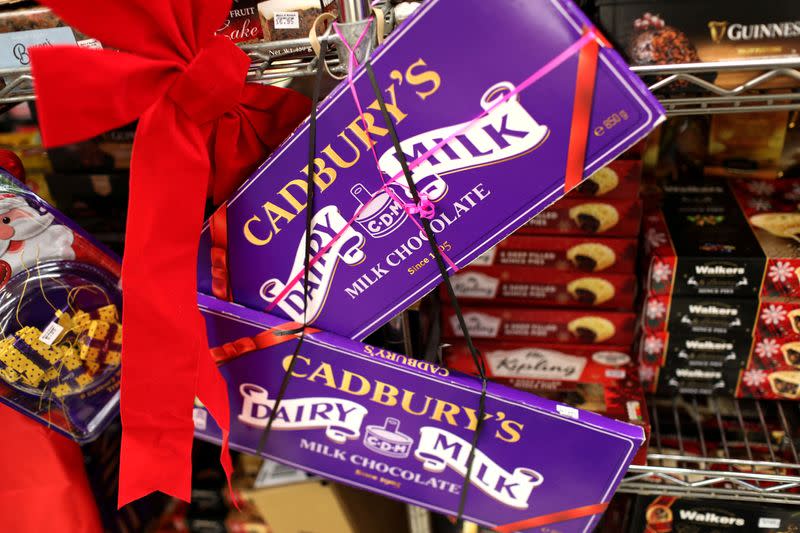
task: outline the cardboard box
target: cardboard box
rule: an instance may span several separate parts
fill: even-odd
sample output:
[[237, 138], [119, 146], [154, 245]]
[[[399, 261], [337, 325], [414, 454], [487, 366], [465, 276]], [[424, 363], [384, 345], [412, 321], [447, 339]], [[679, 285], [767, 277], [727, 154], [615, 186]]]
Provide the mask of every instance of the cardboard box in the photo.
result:
[[699, 334], [685, 334], [680, 332], [652, 331], [644, 329], [642, 336], [642, 341], [640, 345], [640, 360], [649, 364], [664, 366], [680, 365], [689, 368], [728, 368], [736, 366], [740, 367], [744, 366], [748, 356], [752, 342], [752, 336], [742, 336]]
[[693, 499], [670, 496], [637, 496], [630, 533], [666, 532], [690, 531], [694, 533], [743, 532], [791, 532], [800, 529], [800, 515], [795, 506], [746, 502], [720, 499]]
[[401, 503], [369, 492], [352, 488], [342, 484], [319, 480], [313, 480], [295, 484], [240, 491], [241, 497], [265, 519], [273, 533], [364, 533], [380, 531], [390, 533], [407, 533], [408, 527], [405, 506]]
[[654, 393], [671, 396], [679, 393], [703, 395], [720, 394], [728, 396], [735, 394], [742, 371], [741, 364], [737, 363], [730, 367], [691, 367], [682, 361], [664, 366], [652, 364], [639, 360], [639, 373], [641, 382], [646, 392]]
[[[796, 6], [792, 0], [777, 0], [769, 3], [769, 10], [764, 10], [748, 1], [708, 0], [700, 3], [689, 0], [597, 0], [598, 22], [633, 65], [656, 65], [697, 62], [708, 62], [776, 57], [796, 57], [800, 48], [800, 26], [797, 22]], [[755, 71], [700, 75], [707, 80], [731, 89], [755, 76]], [[797, 82], [787, 77], [770, 80], [768, 87], [794, 86]]]
[[662, 209], [645, 216], [645, 241], [649, 267], [647, 292], [657, 295], [753, 298], [777, 298], [800, 297], [800, 280], [795, 272], [800, 265], [800, 251], [789, 233], [796, 206], [783, 202], [779, 204], [766, 198], [755, 197], [749, 190], [772, 186], [765, 182], [731, 180], [711, 182], [703, 185], [665, 185]]
[[[470, 127], [414, 169], [415, 186], [435, 207], [430, 223], [439, 245], [455, 265], [463, 268], [563, 195], [575, 84], [575, 60], [570, 60], [515, 95], [516, 87], [578, 40], [590, 22], [569, 0], [547, 0], [535, 8], [523, 3], [490, 4], [482, 0], [430, 0], [417, 9], [370, 59], [378, 86], [383, 90], [404, 151], [412, 164], [444, 138]], [[321, 258], [314, 262], [307, 318], [319, 328], [360, 340], [433, 289], [442, 280], [426, 238], [401, 204], [410, 201], [408, 186], [400, 176], [401, 168], [364, 68], [355, 71], [353, 82], [370, 126], [367, 136], [349, 86], [341, 84], [321, 103], [317, 125], [316, 190], [313, 223], [314, 250]], [[201, 237], [198, 278], [200, 291], [297, 320], [303, 315], [302, 278], [306, 211], [305, 198], [309, 123], [303, 123], [213, 216]], [[589, 135], [583, 176], [592, 175], [642, 138], [664, 118], [662, 108], [612, 48], [601, 48], [589, 131], [617, 112], [626, 116], [603, 136]], [[496, 49], [526, 49], [525, 62], [509, 57], [499, 61]], [[481, 65], [479, 76], [454, 56]], [[474, 40], [474, 27], [483, 28], [482, 39]], [[393, 190], [394, 199], [383, 190], [385, 180]], [[379, 161], [380, 172], [371, 153], [373, 142]], [[506, 94], [511, 97], [488, 112]], [[445, 43], [459, 42], [458, 51]]]
[[682, 336], [711, 334], [718, 336], [742, 338], [751, 336], [759, 313], [759, 300], [749, 299], [717, 297], [706, 297], [696, 298], [665, 295], [649, 295], [644, 298], [641, 315], [642, 327], [650, 332], [668, 332]]
[[531, 235], [549, 235], [553, 234], [634, 238], [639, 235], [642, 215], [641, 203], [638, 197], [625, 199], [586, 198], [566, 197], [558, 201], [541, 214], [530, 220], [519, 230], [520, 234]]
[[[481, 390], [480, 380], [448, 369], [323, 332], [307, 332], [263, 456], [340, 482], [449, 515], [457, 512]], [[491, 528], [608, 501], [645, 438], [642, 428], [489, 382], [486, 397], [486, 420], [479, 439], [464, 518]], [[231, 448], [254, 454], [298, 338], [277, 332], [297, 327], [282, 319], [201, 295], [198, 301], [206, 321], [210, 345], [229, 388], [231, 407]], [[217, 443], [222, 433], [202, 406], [195, 407], [196, 436]], [[599, 517], [595, 515], [557, 524], [565, 533], [590, 530]]]
[[[557, 270], [512, 266], [505, 267], [469, 267], [452, 276], [450, 280], [457, 297], [469, 303], [516, 304], [606, 309], [632, 309], [635, 297], [637, 280], [633, 274], [596, 273], [588, 274], [570, 273]], [[441, 287], [440, 291], [446, 299], [445, 287]]]
[[599, 272], [632, 273], [636, 270], [636, 258], [638, 250], [638, 239], [630, 239], [586, 237], [573, 237], [531, 236], [514, 234], [508, 237], [477, 258], [471, 265], [476, 266], [508, 266], [513, 265], [550, 268], [572, 272]]
[[257, 7], [259, 0], [233, 0], [228, 17], [222, 27], [217, 30], [217, 34], [224, 35], [236, 43], [246, 43], [257, 42], [263, 39], [264, 35], [258, 14]]
[[[569, 346], [535, 343], [516, 342], [481, 343], [482, 354], [486, 362], [489, 376], [495, 381], [548, 398], [620, 420], [642, 426], [649, 438], [649, 419], [642, 387], [639, 381], [638, 370], [627, 346], [602, 348], [588, 345]], [[467, 373], [476, 373], [469, 351], [462, 342], [447, 350], [446, 362], [448, 367]], [[646, 464], [647, 445], [641, 448], [634, 461], [637, 464]]]
[[[569, 309], [494, 307], [461, 307], [471, 337], [483, 339], [525, 341], [536, 341], [549, 343], [623, 345], [630, 346], [633, 342], [637, 316], [633, 313], [608, 311], [586, 311]], [[453, 308], [445, 307], [442, 312], [442, 324], [443, 336], [447, 339], [464, 338]]]
[[[567, 198], [583, 198], [626, 199], [638, 198], [641, 184], [642, 170], [642, 159], [624, 159], [620, 158], [610, 163], [590, 176], [577, 188], [566, 195]], [[631, 155], [629, 151], [626, 155]]]

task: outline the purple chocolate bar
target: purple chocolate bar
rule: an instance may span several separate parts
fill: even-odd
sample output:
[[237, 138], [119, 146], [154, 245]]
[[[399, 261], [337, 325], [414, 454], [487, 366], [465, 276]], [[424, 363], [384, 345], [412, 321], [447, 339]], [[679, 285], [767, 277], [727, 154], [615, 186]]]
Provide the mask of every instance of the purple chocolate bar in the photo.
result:
[[[308, 319], [320, 328], [359, 340], [430, 291], [442, 280], [424, 235], [403, 208], [382, 189], [383, 182], [396, 176], [401, 169], [368, 77], [362, 68], [354, 75], [354, 84], [365, 111], [369, 134], [364, 130], [349, 88], [343, 83], [321, 105], [317, 127], [318, 147], [315, 177], [317, 192], [311, 246], [315, 253], [329, 246], [336, 234], [342, 234], [311, 268]], [[580, 39], [583, 28], [592, 26], [576, 6], [567, 0], [541, 0], [534, 2], [487, 2], [483, 0], [429, 0], [373, 54], [372, 65], [408, 159], [412, 161], [457, 131]], [[459, 268], [466, 265], [563, 195], [578, 59], [576, 52], [546, 75], [493, 110], [413, 170], [417, 189], [436, 206], [431, 226], [443, 251]], [[303, 269], [309, 122], [304, 123], [214, 216], [201, 239], [199, 270], [200, 291], [224, 298], [224, 287], [230, 287], [232, 301], [300, 321], [304, 309], [302, 281], [295, 282]], [[595, 172], [646, 135], [664, 118], [662, 108], [614, 50], [601, 47], [583, 176]], [[402, 202], [412, 202], [404, 177], [390, 185]], [[368, 147], [374, 140], [381, 171]], [[602, 219], [602, 210], [588, 214]]]
[[[276, 418], [263, 456], [337, 481], [448, 514], [456, 514], [477, 415], [481, 386], [476, 378], [324, 332], [307, 335]], [[500, 385], [488, 384], [485, 421], [476, 451], [464, 518], [494, 528], [506, 525], [505, 531], [542, 531], [517, 524], [530, 518], [607, 503], [644, 439], [643, 429]], [[199, 303], [206, 320], [210, 345], [229, 387], [232, 448], [254, 454], [297, 341], [293, 335], [273, 336], [267, 330], [283, 325], [286, 320], [201, 295]], [[196, 436], [217, 443], [222, 434], [203, 407], [195, 407]], [[590, 531], [600, 515], [579, 516], [559, 523], [554, 527], [563, 532]]]

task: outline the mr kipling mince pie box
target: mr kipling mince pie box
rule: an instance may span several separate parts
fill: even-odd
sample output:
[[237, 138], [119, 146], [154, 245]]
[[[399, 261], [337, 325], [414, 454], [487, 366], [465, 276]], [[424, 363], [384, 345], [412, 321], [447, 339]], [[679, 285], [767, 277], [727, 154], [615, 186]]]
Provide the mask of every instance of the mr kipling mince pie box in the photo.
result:
[[[569, 0], [488, 3], [482, 0], [430, 0], [421, 5], [369, 58], [379, 87], [413, 173], [414, 184], [433, 212], [429, 222], [444, 255], [460, 270], [565, 194], [579, 50], [591, 21]], [[417, 215], [407, 211], [412, 197], [369, 78], [363, 67], [353, 74], [353, 91], [343, 83], [321, 103], [317, 123], [317, 150], [312, 178], [316, 189], [310, 246], [315, 255], [309, 278], [309, 302], [304, 301], [303, 281], [309, 122], [302, 124], [211, 218], [201, 237], [198, 271], [200, 291], [299, 321], [304, 316], [317, 327], [360, 340], [436, 287], [442, 279]], [[612, 48], [600, 47], [589, 127], [582, 178], [588, 177], [648, 134], [663, 118], [663, 109]], [[497, 49], [525, 49], [525, 59], [497, 55]], [[358, 95], [367, 125], [365, 129], [352, 93]], [[591, 132], [606, 121], [610, 126], [601, 137]], [[463, 68], [466, 58], [481, 69]], [[481, 27], [482, 39], [474, 39], [475, 27]], [[371, 153], [374, 144], [380, 169]], [[599, 196], [585, 202], [606, 202]]]
[[[740, 190], [743, 185], [721, 181], [700, 184], [665, 184], [662, 209], [645, 215], [645, 245], [648, 262], [647, 291], [653, 295], [754, 298], [800, 297], [800, 279], [795, 271], [800, 265], [800, 247], [793, 236], [794, 221], [798, 219], [795, 209], [784, 203], [774, 205], [764, 198], [757, 198]], [[763, 187], [771, 184], [753, 181], [748, 187]]]
[[[446, 514], [457, 513], [478, 412], [482, 384], [475, 377], [324, 332], [310, 332], [306, 334], [262, 456], [333, 480]], [[600, 509], [581, 514], [575, 510], [608, 502], [645, 438], [643, 428], [490, 382], [487, 389], [484, 420], [470, 476], [464, 518], [490, 528], [514, 531], [540, 531], [525, 524], [534, 519], [565, 532], [590, 531], [599, 518]], [[200, 308], [206, 320], [210, 348], [229, 387], [231, 411], [231, 448], [255, 455], [298, 338], [286, 332], [297, 327], [286, 320], [200, 295]], [[196, 406], [194, 414], [196, 436], [217, 443], [222, 433], [202, 406]], [[565, 512], [573, 519], [550, 517], [550, 523], [540, 517]]]

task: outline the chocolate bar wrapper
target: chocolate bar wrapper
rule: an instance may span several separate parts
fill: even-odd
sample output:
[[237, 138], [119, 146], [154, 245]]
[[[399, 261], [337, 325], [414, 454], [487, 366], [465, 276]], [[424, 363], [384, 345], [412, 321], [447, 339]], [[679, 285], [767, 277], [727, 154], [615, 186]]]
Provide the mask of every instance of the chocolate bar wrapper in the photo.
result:
[[783, 237], [774, 234], [783, 232], [785, 223], [789, 227], [794, 216], [785, 205], [774, 205], [764, 198], [756, 197], [744, 191], [771, 185], [764, 182], [741, 183], [737, 179], [698, 185], [665, 185], [662, 209], [645, 216], [645, 249], [648, 259], [648, 293], [656, 295], [753, 298], [783, 298], [800, 296], [800, 284], [794, 271], [800, 264], [800, 256], [795, 242], [789, 236]]
[[742, 299], [719, 297], [705, 297], [697, 298], [663, 295], [649, 295], [644, 298], [641, 315], [642, 328], [652, 332], [668, 332], [684, 336], [708, 334], [727, 337], [751, 337], [759, 311], [759, 301], [754, 299]]
[[740, 532], [771, 531], [795, 531], [800, 529], [800, 514], [795, 506], [787, 505], [752, 503], [719, 499], [694, 499], [669, 496], [640, 496], [636, 499], [630, 533], [644, 533], [660, 531], [689, 531], [696, 533]]
[[260, 41], [264, 37], [262, 28], [257, 9], [258, 4], [258, 0], [233, 0], [228, 17], [222, 27], [217, 30], [217, 34], [224, 35], [236, 43], [248, 43]]
[[[259, 455], [343, 483], [450, 515], [456, 514], [481, 390], [480, 380], [442, 367], [323, 332], [307, 332], [266, 448]], [[486, 400], [486, 421], [479, 439], [463, 518], [493, 528], [539, 516], [608, 501], [645, 438], [642, 428], [489, 382]], [[258, 454], [258, 443], [298, 338], [274, 333], [297, 327], [283, 319], [201, 295], [200, 308], [206, 320], [210, 346], [229, 387], [232, 417], [230, 447], [246, 453]], [[197, 405], [194, 414], [196, 436], [217, 443], [222, 434], [204, 408]], [[595, 515], [558, 523], [559, 531], [571, 532], [590, 530], [600, 517]], [[519, 525], [517, 531], [535, 531]]]
[[[471, 303], [476, 303], [542, 305], [604, 309], [629, 309], [633, 308], [636, 286], [636, 277], [630, 274], [598, 273], [570, 273], [557, 270], [515, 266], [493, 267], [476, 267], [472, 266], [452, 276], [450, 280], [457, 297]], [[439, 291], [446, 297], [446, 290], [442, 286]]]
[[571, 272], [588, 272], [631, 273], [635, 272], [638, 243], [637, 239], [623, 239], [588, 237], [561, 237], [556, 239], [551, 236], [515, 235], [508, 237], [480, 256], [471, 264], [475, 266], [512, 265], [551, 268]]
[[[590, 22], [569, 0], [546, 0], [534, 7], [521, 3], [489, 4], [480, 0], [432, 0], [422, 5], [380, 46], [371, 59], [378, 87], [383, 91], [402, 146], [412, 162], [469, 123], [474, 125], [414, 169], [413, 179], [420, 193], [435, 206], [430, 224], [441, 250], [461, 269], [563, 195], [577, 62], [577, 55], [473, 123], [478, 116], [581, 38], [582, 28], [591, 28]], [[404, 177], [390, 184], [394, 199], [382, 188], [402, 172], [368, 77], [362, 67], [353, 74], [353, 87], [364, 108], [381, 169], [379, 173], [350, 88], [342, 83], [321, 103], [317, 124], [316, 191], [312, 228], [313, 250], [320, 255], [311, 272], [306, 318], [319, 328], [359, 340], [432, 290], [442, 281], [428, 242], [412, 216], [394, 200], [412, 202]], [[305, 200], [309, 124], [305, 121], [241, 187], [210, 220], [201, 237], [198, 278], [200, 291], [299, 321], [304, 314], [302, 276], [306, 221]], [[583, 176], [590, 176], [647, 134], [664, 117], [658, 103], [612, 49], [601, 48], [589, 131], [622, 109], [626, 116], [603, 136], [589, 135]], [[522, 46], [528, 50], [525, 61], [498, 59], [495, 49], [516, 49]], [[467, 58], [482, 66], [478, 75], [453, 58]], [[473, 28], [480, 26], [492, 48], [474, 39]]]
[[541, 214], [531, 219], [519, 230], [519, 234], [532, 235], [549, 235], [553, 234], [632, 238], [639, 235], [642, 215], [641, 203], [638, 198], [617, 199], [566, 197], [555, 203]]
[[[578, 344], [591, 343], [609, 345], [632, 345], [636, 318], [635, 313], [608, 311], [593, 312], [569, 309], [544, 308], [482, 307], [461, 307], [470, 335], [475, 338], [499, 340], [532, 341], [551, 343]], [[442, 312], [442, 326], [444, 337], [454, 339], [464, 338], [454, 310], [446, 306]]]
[[121, 293], [119, 285], [120, 259], [59, 212], [32, 193], [5, 171], [0, 170], [0, 216], [6, 229], [0, 247], [0, 322], [4, 324], [0, 346], [0, 402], [81, 443], [91, 440], [101, 432], [115, 415], [119, 399], [121, 340]]
[[[641, 184], [642, 170], [642, 159], [624, 159], [620, 158], [610, 163], [590, 176], [577, 188], [566, 195], [567, 198], [592, 198], [615, 199], [625, 199], [638, 198]], [[629, 151], [626, 155], [630, 155]]]
[[[649, 437], [649, 420], [637, 367], [629, 354], [629, 345], [604, 348], [588, 345], [565, 346], [542, 343], [526, 343], [516, 342], [491, 342], [481, 343], [481, 352], [487, 364], [488, 374], [493, 381], [506, 384], [519, 389], [531, 391], [538, 395], [620, 420], [642, 426]], [[474, 363], [466, 346], [462, 342], [447, 350], [446, 363], [449, 368], [468, 373], [475, 373]], [[637, 464], [645, 464], [647, 447], [643, 446], [633, 461]]]
[[[687, 0], [628, 1], [624, 0], [597, 0], [598, 22], [633, 65], [665, 64], [753, 59], [764, 57], [796, 57], [800, 48], [800, 25], [797, 21], [796, 5], [790, 0], [781, 0], [769, 3], [769, 10], [759, 10], [750, 2], [742, 0], [734, 2], [715, 0], [698, 3]], [[756, 73], [750, 71], [703, 75], [705, 79], [727, 88], [732, 88], [752, 78]], [[768, 81], [769, 87], [791, 86], [797, 83], [787, 77]]]

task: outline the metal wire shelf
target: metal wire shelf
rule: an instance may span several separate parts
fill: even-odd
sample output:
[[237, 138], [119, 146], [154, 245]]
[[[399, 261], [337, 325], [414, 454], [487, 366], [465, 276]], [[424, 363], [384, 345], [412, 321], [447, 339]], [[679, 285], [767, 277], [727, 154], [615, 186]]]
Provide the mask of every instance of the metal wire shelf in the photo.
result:
[[[641, 66], [631, 68], [648, 82], [650, 90], [659, 97], [669, 116], [789, 110], [800, 110], [800, 91], [787, 86], [795, 85], [800, 87], [800, 58], [777, 58], [686, 64]], [[735, 87], [727, 88], [714, 83], [718, 74], [733, 73], [753, 74], [746, 81]], [[769, 87], [769, 82], [784, 81], [779, 88]]]
[[679, 496], [791, 504], [800, 505], [800, 463], [798, 451], [796, 424], [800, 410], [798, 404], [787, 402], [772, 402], [688, 396], [671, 399], [652, 398], [650, 403], [651, 439], [646, 465], [632, 465], [620, 487], [620, 492], [659, 495], [665, 494]]

